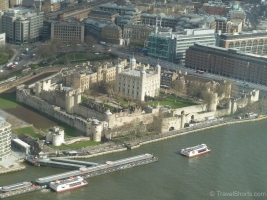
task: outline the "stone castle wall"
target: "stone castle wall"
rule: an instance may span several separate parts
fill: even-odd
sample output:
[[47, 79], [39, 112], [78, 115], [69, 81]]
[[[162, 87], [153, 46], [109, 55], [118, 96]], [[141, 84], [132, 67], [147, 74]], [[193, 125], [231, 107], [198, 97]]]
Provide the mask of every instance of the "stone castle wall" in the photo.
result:
[[[40, 98], [35, 96], [30, 95], [27, 91], [23, 89], [24, 85], [22, 85], [17, 87], [16, 100], [30, 106], [55, 118], [71, 126], [76, 128], [81, 131], [87, 134], [89, 129], [91, 125], [90, 123], [83, 119], [67, 113], [66, 112], [61, 110], [60, 107], [55, 106], [48, 103], [44, 101]], [[89, 136], [91, 136], [90, 132]]]

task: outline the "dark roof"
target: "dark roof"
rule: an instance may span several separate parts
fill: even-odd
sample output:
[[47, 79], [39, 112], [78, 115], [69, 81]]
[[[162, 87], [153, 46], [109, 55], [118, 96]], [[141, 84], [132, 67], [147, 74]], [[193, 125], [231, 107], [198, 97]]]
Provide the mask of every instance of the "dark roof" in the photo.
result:
[[88, 14], [94, 14], [105, 15], [110, 16], [118, 14], [117, 12], [110, 12], [98, 10], [93, 10]]
[[35, 5], [36, 8], [39, 8], [40, 4], [41, 3], [43, 2], [31, 0], [23, 0], [22, 2], [22, 6], [25, 7], [30, 7], [34, 5]]
[[221, 35], [221, 39], [228, 40], [236, 39], [249, 38], [254, 38], [256, 39], [258, 37], [265, 37], [267, 36], [267, 32], [263, 32], [261, 33], [256, 33], [240, 34], [236, 35], [232, 34], [223, 34]]
[[120, 30], [122, 29], [118, 26], [114, 24], [110, 24], [106, 25], [103, 29], [107, 29], [116, 30]]

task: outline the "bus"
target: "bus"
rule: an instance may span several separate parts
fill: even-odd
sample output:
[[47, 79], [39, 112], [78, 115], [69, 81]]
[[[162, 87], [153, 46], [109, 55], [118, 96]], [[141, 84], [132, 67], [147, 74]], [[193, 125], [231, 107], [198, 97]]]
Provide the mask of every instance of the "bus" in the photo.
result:
[[205, 74], [205, 71], [197, 70], [196, 69], [196, 73], [203, 74]]

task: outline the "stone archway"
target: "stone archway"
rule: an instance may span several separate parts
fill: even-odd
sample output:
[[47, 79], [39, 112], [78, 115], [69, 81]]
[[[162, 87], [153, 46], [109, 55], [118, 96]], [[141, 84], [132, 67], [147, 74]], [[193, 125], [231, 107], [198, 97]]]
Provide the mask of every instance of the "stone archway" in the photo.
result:
[[172, 127], [169, 128], [169, 131], [173, 131], [174, 129], [173, 125]]

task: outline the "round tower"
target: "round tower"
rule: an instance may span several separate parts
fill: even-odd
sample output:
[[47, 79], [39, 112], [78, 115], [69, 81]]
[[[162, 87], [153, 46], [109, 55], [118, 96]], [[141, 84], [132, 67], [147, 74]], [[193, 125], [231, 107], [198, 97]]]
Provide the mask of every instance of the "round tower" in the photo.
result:
[[218, 99], [218, 94], [216, 93], [212, 93], [211, 95], [211, 99], [207, 106], [208, 106], [208, 109], [206, 110], [211, 111], [216, 111]]
[[100, 121], [99, 123], [95, 123], [94, 126], [95, 126], [95, 130], [93, 134], [93, 140], [96, 142], [101, 142], [101, 135], [103, 127], [102, 128], [102, 124]]
[[62, 136], [59, 134], [53, 134], [53, 139], [52, 144], [55, 146], [60, 146], [62, 143]]

